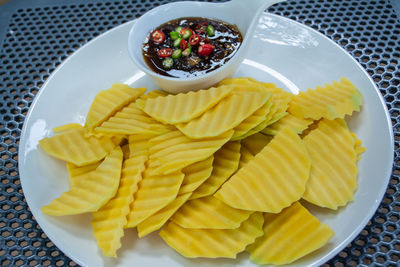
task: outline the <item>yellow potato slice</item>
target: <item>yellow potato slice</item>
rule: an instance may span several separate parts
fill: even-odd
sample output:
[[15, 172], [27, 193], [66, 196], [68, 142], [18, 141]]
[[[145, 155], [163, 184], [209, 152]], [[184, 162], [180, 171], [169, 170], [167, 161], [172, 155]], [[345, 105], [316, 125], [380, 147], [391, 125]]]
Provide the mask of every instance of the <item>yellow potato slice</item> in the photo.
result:
[[289, 264], [302, 257], [312, 252], [325, 245], [332, 237], [335, 233], [326, 225], [321, 223], [302, 206], [298, 201], [278, 214], [264, 213], [264, 235], [256, 239], [255, 242], [245, 249], [250, 252], [250, 259], [257, 264], [261, 265], [268, 264], [278, 265]]
[[124, 234], [124, 227], [127, 222], [127, 215], [130, 210], [130, 205], [133, 201], [133, 197], [138, 188], [138, 184], [142, 177], [142, 172], [144, 171], [145, 167], [146, 156], [138, 156], [125, 160], [123, 165], [121, 178], [118, 190], [115, 196], [97, 211], [93, 213], [93, 218], [91, 223], [97, 243], [105, 256], [116, 257], [116, 252], [121, 246], [121, 242], [120, 240]]
[[273, 124], [278, 121], [284, 117], [288, 114], [290, 113], [286, 112], [282, 112], [280, 113], [274, 113], [274, 114], [268, 122], [266, 126]]
[[130, 135], [129, 138], [128, 142], [129, 146], [130, 157], [142, 155], [144, 155], [148, 156], [149, 154], [149, 147], [150, 145], [149, 140], [155, 136], [153, 135]]
[[251, 78], [243, 77], [237, 77], [235, 78], [228, 78], [223, 80], [218, 83], [218, 86], [229, 85], [233, 86], [234, 88], [234, 92], [266, 92], [266, 88], [265, 87], [275, 87], [275, 85], [273, 84], [269, 84], [265, 86], [263, 84], [263, 83], [256, 81], [255, 83]]
[[290, 101], [293, 96], [294, 95], [290, 93], [285, 91], [281, 88], [277, 88], [276, 86], [271, 86], [271, 84], [265, 83], [263, 83], [265, 87], [264, 87], [268, 92], [272, 93], [272, 101], [277, 104], [277, 109], [274, 115], [269, 122], [271, 124], [283, 117], [286, 112], [289, 106]]
[[260, 133], [256, 133], [256, 134], [250, 136], [242, 140], [241, 141], [241, 145], [245, 147], [253, 156], [257, 154], [267, 145], [268, 145], [272, 138], [271, 136], [266, 136]]
[[275, 135], [283, 128], [287, 126], [294, 130], [296, 133], [301, 134], [309, 125], [313, 123], [313, 120], [309, 119], [301, 119], [294, 116], [290, 114], [288, 114], [282, 118], [278, 121], [261, 131], [262, 133], [270, 135]]
[[185, 228], [202, 229], [233, 229], [238, 228], [243, 221], [247, 220], [249, 216], [254, 212], [252, 211], [240, 210], [231, 207], [213, 196], [209, 196], [192, 200], [191, 200], [184, 204], [171, 218], [172, 221], [180, 226]]
[[352, 132], [353, 133], [351, 133], [353, 137], [355, 140], [355, 149], [354, 147], [357, 157], [357, 162], [361, 159], [361, 155], [366, 151], [366, 148], [362, 146], [362, 141], [357, 138], [356, 134]]
[[220, 82], [219, 85], [231, 85], [235, 86], [235, 90], [238, 90], [238, 87], [243, 87], [246, 89], [239, 89], [244, 90], [255, 87], [264, 92], [272, 93], [271, 101], [276, 104], [276, 109], [273, 116], [271, 116], [270, 123], [272, 123], [278, 120], [284, 114], [287, 109], [292, 96], [292, 94], [283, 90], [282, 88], [277, 88], [275, 84], [271, 83], [266, 83], [258, 81], [252, 78], [244, 77], [238, 78], [232, 78], [226, 79]]
[[128, 137], [125, 135], [101, 135], [100, 138], [102, 137], [106, 137], [110, 138], [112, 142], [113, 142], [115, 146], [120, 146]]
[[213, 170], [213, 166], [214, 156], [211, 156], [205, 160], [194, 163], [186, 167], [182, 170], [185, 176], [178, 194], [190, 193], [197, 189], [203, 182], [209, 178]]
[[133, 102], [102, 123], [101, 126], [95, 128], [95, 133], [114, 134], [150, 134], [157, 135], [168, 132], [175, 129], [175, 127], [168, 125], [163, 124], [155, 120], [142, 111], [141, 109], [137, 107], [135, 102]]
[[245, 93], [235, 93], [223, 99], [214, 107], [203, 114], [199, 117], [192, 120], [187, 123], [176, 125], [179, 130], [189, 137], [194, 139], [217, 136], [236, 127], [247, 118], [267, 102], [271, 95], [270, 93], [247, 92]]
[[268, 120], [264, 120], [264, 121], [257, 125], [253, 128], [248, 131], [248, 132], [241, 136], [236, 139], [240, 140], [244, 139], [250, 136], [260, 132], [261, 130], [265, 129], [269, 122]]
[[240, 158], [238, 170], [239, 170], [244, 166], [250, 161], [254, 158], [254, 156], [245, 146], [241, 145], [240, 152]]
[[[270, 107], [270, 112], [266, 115], [265, 119], [262, 123], [266, 126], [272, 124], [272, 121], [276, 119], [277, 117], [278, 109], [280, 108], [279, 105], [271, 100], [272, 104], [271, 109]], [[248, 131], [250, 132], [253, 128]], [[243, 137], [240, 138], [243, 139]], [[246, 135], [249, 136], [251, 135]], [[257, 127], [256, 125], [255, 127]]]
[[213, 169], [211, 174], [209, 178], [194, 191], [190, 199], [193, 199], [211, 195], [214, 194], [229, 177], [238, 169], [240, 157], [240, 142], [236, 141], [232, 141], [227, 143], [218, 150], [214, 155]]
[[277, 213], [294, 202], [301, 198], [305, 190], [310, 171], [310, 159], [303, 143], [299, 136], [289, 128], [283, 128], [274, 138], [270, 143], [249, 162], [226, 182], [214, 196], [231, 206], [239, 209]]
[[90, 107], [86, 120], [85, 126], [88, 130], [90, 132], [97, 126], [121, 109], [122, 107], [135, 100], [140, 96], [146, 92], [146, 88], [132, 88], [124, 84], [119, 84], [117, 83], [112, 85], [110, 89], [100, 91], [96, 96]]
[[267, 115], [271, 112], [272, 101], [267, 101], [262, 107], [257, 110], [250, 116], [243, 121], [237, 126], [233, 129], [234, 131], [234, 135], [233, 135], [231, 140], [233, 141], [238, 140], [243, 136], [252, 129], [266, 120]]
[[263, 235], [263, 230], [262, 230], [264, 219], [261, 213], [255, 212], [245, 221], [241, 224], [239, 228], [233, 229], [190, 229], [181, 227], [173, 222], [171, 222], [161, 230], [159, 234], [168, 245], [185, 257], [190, 258], [204, 257], [207, 258], [236, 258], [236, 255], [245, 249], [247, 245], [253, 243], [256, 238]]
[[97, 211], [102, 206], [110, 200], [116, 193], [120, 179], [123, 156], [119, 146], [112, 151], [96, 169], [94, 172], [91, 172], [89, 177], [80, 180], [68, 191], [63, 193], [60, 197], [55, 199], [48, 205], [42, 207], [42, 212], [48, 215], [58, 216], [78, 214]]
[[83, 126], [81, 124], [77, 123], [70, 123], [60, 126], [56, 127], [52, 129], [54, 133], [58, 133], [69, 130], [78, 128], [82, 128]]
[[353, 111], [360, 111], [360, 107], [362, 103], [362, 96], [358, 89], [346, 78], [341, 78], [340, 82], [335, 81], [331, 84], [326, 84], [322, 87], [318, 85], [315, 90], [310, 89], [293, 96], [288, 110], [292, 114], [300, 118], [307, 118], [317, 120], [324, 118], [332, 120], [336, 118], [344, 118], [345, 115], [351, 115]]
[[179, 196], [169, 204], [137, 225], [138, 235], [141, 238], [161, 228], [176, 211], [187, 201], [191, 194], [192, 193], [186, 193]]
[[224, 80], [219, 83], [219, 86], [233, 86], [234, 88], [232, 92], [232, 93], [236, 94], [237, 93], [242, 93], [255, 92], [259, 93], [262, 92], [266, 92], [266, 91], [262, 85], [257, 83], [253, 83], [246, 78], [230, 78]]
[[317, 128], [309, 133], [303, 140], [311, 159], [311, 167], [310, 178], [307, 184], [303, 199], [316, 205], [336, 210], [340, 206], [346, 205], [348, 202], [353, 200], [354, 194], [357, 187], [357, 155], [355, 150], [356, 142], [343, 119], [332, 120], [322, 119], [318, 124]]
[[80, 167], [68, 162], [66, 164], [67, 170], [69, 174], [69, 183], [70, 187], [72, 187], [76, 185], [77, 181], [81, 180], [82, 179], [86, 179], [88, 176], [90, 172], [95, 171], [98, 166], [103, 162], [101, 161], [86, 165]]
[[89, 137], [85, 137], [84, 130], [83, 128], [75, 128], [50, 137], [41, 139], [39, 143], [43, 150], [48, 154], [59, 159], [64, 160], [78, 166], [86, 165], [100, 161], [117, 145], [114, 143], [115, 139], [106, 137], [97, 138], [93, 136]]
[[208, 158], [231, 138], [233, 132], [232, 130], [216, 137], [206, 138], [193, 140], [184, 135], [179, 131], [174, 131], [154, 138], [150, 140], [150, 151], [149, 149], [150, 156], [149, 165], [152, 169], [152, 174], [167, 174], [175, 172], [184, 168], [195, 162], [201, 161]]
[[150, 98], [155, 98], [159, 96], [162, 96], [163, 97], [168, 95], [168, 93], [164, 91], [160, 90], [152, 90], [154, 91], [150, 91], [146, 94], [142, 95], [139, 99], [144, 100], [146, 100]]
[[128, 221], [126, 225], [126, 228], [134, 227], [172, 202], [176, 197], [185, 175], [181, 172], [177, 172], [166, 175], [150, 175], [152, 169], [146, 169], [143, 179], [139, 182], [139, 188], [135, 194], [133, 203], [131, 205], [131, 209], [128, 215]]
[[182, 93], [175, 95], [172, 94], [162, 97], [149, 98], [145, 100], [139, 99], [136, 103], [143, 111], [158, 121], [168, 124], [174, 124], [187, 122], [199, 116], [209, 109], [213, 107], [231, 92], [233, 88], [230, 86], [222, 86], [218, 87], [214, 87], [206, 90], [193, 91], [186, 93]]

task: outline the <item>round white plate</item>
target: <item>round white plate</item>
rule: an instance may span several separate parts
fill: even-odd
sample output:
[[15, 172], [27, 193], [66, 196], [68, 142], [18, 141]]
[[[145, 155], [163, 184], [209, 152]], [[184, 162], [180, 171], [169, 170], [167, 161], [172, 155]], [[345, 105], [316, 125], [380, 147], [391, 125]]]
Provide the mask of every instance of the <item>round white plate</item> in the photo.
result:
[[[68, 178], [64, 162], [47, 156], [38, 146], [38, 141], [43, 138], [52, 135], [51, 128], [73, 122], [83, 123], [89, 107], [97, 92], [108, 88], [115, 82], [125, 83], [134, 87], [145, 86], [149, 89], [155, 89], [154, 83], [133, 65], [128, 55], [127, 44], [128, 31], [134, 22], [129, 22], [105, 33], [87, 44], [67, 59], [48, 79], [36, 97], [26, 118], [20, 142], [19, 161], [20, 176], [25, 197], [34, 216], [48, 237], [69, 257], [83, 266], [204, 266], [256, 266], [248, 260], [246, 253], [241, 253], [236, 260], [220, 259], [216, 260], [198, 259], [194, 260], [186, 259], [167, 246], [156, 232], [139, 240], [135, 230], [126, 230], [117, 259], [110, 259], [103, 256], [95, 241], [90, 224], [91, 215], [52, 217], [43, 214], [39, 209], [68, 189]], [[342, 76], [349, 78], [359, 89], [365, 97], [361, 112], [355, 114], [348, 120], [351, 128], [363, 142], [367, 150], [358, 164], [359, 170], [359, 186], [353, 202], [335, 212], [311, 207], [311, 212], [335, 230], [335, 236], [326, 246], [297, 262], [292, 266], [320, 265], [341, 251], [363, 228], [374, 213], [382, 199], [390, 177], [393, 158], [393, 135], [390, 121], [383, 99], [371, 79], [358, 63], [342, 49], [330, 40], [314, 30], [288, 19], [276, 15], [264, 14], [261, 19], [246, 59], [235, 76], [249, 76], [262, 81], [273, 82], [293, 93], [337, 80]]]

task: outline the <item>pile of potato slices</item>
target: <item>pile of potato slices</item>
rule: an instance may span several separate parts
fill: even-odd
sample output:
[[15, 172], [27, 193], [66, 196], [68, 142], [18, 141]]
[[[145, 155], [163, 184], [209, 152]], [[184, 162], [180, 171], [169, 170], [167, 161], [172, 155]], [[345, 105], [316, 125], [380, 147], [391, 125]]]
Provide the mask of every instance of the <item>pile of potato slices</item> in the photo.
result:
[[114, 84], [110, 89], [99, 92], [91, 105], [84, 126], [74, 123], [55, 128], [53, 136], [40, 140], [40, 146], [47, 154], [65, 161], [69, 175], [70, 189], [41, 209], [43, 213], [56, 216], [92, 213], [93, 219], [91, 223], [96, 240], [104, 255], [116, 257], [125, 228], [137, 228], [138, 236], [143, 237], [160, 229], [159, 235], [171, 247], [185, 257], [236, 258], [237, 254], [246, 250], [256, 264], [288, 264], [316, 250], [329, 242], [334, 233], [328, 225], [322, 223], [302, 206], [300, 200], [325, 208], [334, 210], [352, 201], [357, 187], [357, 163], [365, 149], [346, 123], [345, 116], [361, 110], [362, 96], [358, 89], [346, 78], [294, 95], [270, 83], [263, 83], [250, 78], [229, 78], [209, 89], [174, 95], [157, 90], [145, 94], [146, 88], [134, 88], [121, 84]]

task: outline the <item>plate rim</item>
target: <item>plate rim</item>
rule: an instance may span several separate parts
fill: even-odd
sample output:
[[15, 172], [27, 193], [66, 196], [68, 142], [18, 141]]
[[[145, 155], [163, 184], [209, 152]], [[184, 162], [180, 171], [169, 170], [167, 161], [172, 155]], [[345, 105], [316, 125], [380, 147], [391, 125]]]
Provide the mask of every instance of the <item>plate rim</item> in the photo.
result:
[[[293, 23], [300, 27], [316, 34], [340, 49], [343, 54], [350, 58], [366, 77], [372, 85], [378, 95], [381, 105], [383, 106], [386, 117], [386, 123], [389, 129], [390, 143], [391, 150], [390, 151], [390, 160], [386, 169], [389, 172], [384, 177], [386, 180], [385, 185], [377, 195], [378, 202], [377, 200], [362, 221], [361, 219], [358, 227], [346, 238], [326, 255], [314, 262], [311, 266], [317, 266], [327, 262], [334, 257], [357, 237], [374, 215], [382, 202], [384, 196], [389, 184], [391, 175], [393, 171], [394, 153], [394, 135], [390, 115], [385, 101], [379, 89], [369, 74], [355, 58], [347, 51], [342, 47], [327, 36], [315, 29], [299, 22], [283, 16], [266, 12], [262, 16], [270, 16], [285, 20], [286, 22]], [[18, 155], [24, 155], [25, 151], [27, 123], [30, 119], [32, 113], [36, 106], [39, 99], [47, 85], [60, 70], [66, 64], [80, 52], [80, 50], [94, 42], [111, 32], [135, 23], [138, 18], [128, 21], [110, 29], [97, 36], [80, 47], [64, 60], [60, 65], [55, 68], [46, 80], [32, 102], [24, 121], [20, 136], [20, 142], [18, 148]], [[55, 240], [46, 234], [44, 230], [41, 226], [42, 219], [34, 214], [35, 213], [32, 209], [31, 212], [41, 229], [62, 253], [81, 266], [88, 266], [81, 261], [81, 260], [62, 249], [64, 247], [59, 240]], [[18, 161], [24, 164], [18, 164], [18, 169], [22, 190], [28, 206], [30, 202], [30, 194], [25, 192], [24, 187], [24, 183], [22, 177], [25, 176], [22, 166], [25, 165], [25, 157], [21, 157]]]

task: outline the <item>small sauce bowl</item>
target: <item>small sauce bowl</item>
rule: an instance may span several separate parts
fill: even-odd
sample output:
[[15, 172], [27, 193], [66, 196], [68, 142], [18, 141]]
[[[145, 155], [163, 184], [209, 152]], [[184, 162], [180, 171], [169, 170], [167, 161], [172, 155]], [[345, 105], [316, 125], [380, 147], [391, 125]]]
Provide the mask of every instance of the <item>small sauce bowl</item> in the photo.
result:
[[[150, 76], [161, 89], [171, 93], [178, 93], [198, 90], [208, 88], [225, 78], [232, 77], [243, 60], [259, 18], [263, 11], [268, 7], [284, 0], [232, 0], [232, 1], [221, 3], [191, 2], [175, 2], [160, 6], [149, 11], [139, 18], [134, 24], [129, 32], [128, 41], [128, 52], [136, 66]], [[233, 57], [222, 66], [208, 73], [194, 77], [188, 78], [182, 78], [170, 77], [159, 74], [150, 69], [145, 62], [142, 53], [143, 43], [146, 37], [157, 27], [169, 21], [184, 17], [201, 17], [214, 19], [226, 22], [237, 26], [243, 37], [243, 41]]]

